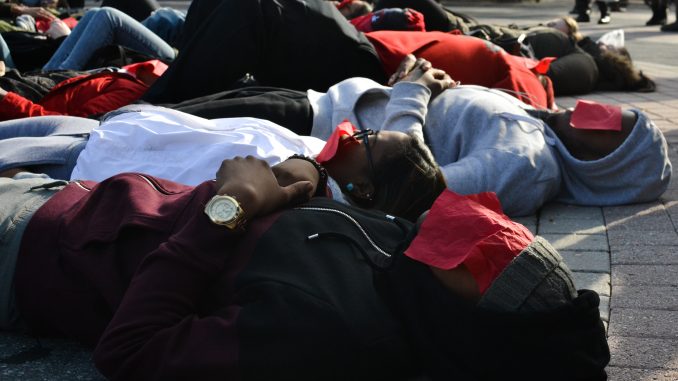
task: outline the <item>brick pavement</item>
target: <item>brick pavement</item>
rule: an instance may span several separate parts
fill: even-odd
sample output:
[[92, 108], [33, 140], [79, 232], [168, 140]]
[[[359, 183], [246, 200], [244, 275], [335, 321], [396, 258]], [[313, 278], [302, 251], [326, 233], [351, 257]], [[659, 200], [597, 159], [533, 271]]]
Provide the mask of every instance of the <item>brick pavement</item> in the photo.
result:
[[[609, 342], [612, 356], [608, 371], [610, 381], [677, 381], [678, 375], [678, 181], [673, 181], [660, 201], [638, 205], [600, 208], [548, 204], [536, 215], [518, 219], [534, 232], [547, 238], [559, 249], [574, 272], [578, 287], [596, 290], [601, 296], [601, 313], [608, 327]], [[668, 141], [673, 163], [678, 165], [678, 34], [660, 33], [657, 27], [645, 27], [644, 22], [650, 17], [650, 11], [638, 0], [632, 0], [627, 13], [613, 13], [613, 22], [608, 25], [596, 25], [597, 13], [592, 14], [593, 23], [582, 24], [583, 33], [595, 36], [616, 28], [623, 28], [626, 33], [627, 46], [638, 66], [658, 83], [658, 91], [649, 94], [612, 92], [591, 94], [582, 98], [638, 108], [648, 113], [662, 130]], [[1, 334], [0, 339], [0, 380], [97, 380], [101, 378], [89, 362], [89, 352], [76, 344], [60, 340], [41, 340], [42, 347], [50, 351], [47, 357], [32, 362], [38, 340], [19, 334]], [[453, 8], [487, 22], [529, 24], [563, 15], [574, 3], [548, 0], [537, 3], [447, 3]], [[557, 103], [563, 107], [574, 106], [576, 97], [557, 98]], [[185, 10], [187, 1], [165, 2]], [[672, 11], [669, 20], [673, 21], [676, 14]]]

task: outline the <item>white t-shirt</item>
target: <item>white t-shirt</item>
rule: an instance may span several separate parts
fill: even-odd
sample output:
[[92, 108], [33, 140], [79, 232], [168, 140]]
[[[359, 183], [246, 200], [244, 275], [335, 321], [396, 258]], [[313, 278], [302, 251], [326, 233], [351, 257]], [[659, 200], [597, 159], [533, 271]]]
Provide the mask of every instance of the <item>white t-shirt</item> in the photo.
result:
[[216, 172], [224, 159], [252, 155], [274, 165], [294, 154], [316, 156], [326, 143], [318, 138], [300, 136], [272, 122], [255, 118], [229, 118], [209, 120], [167, 108], [144, 105], [134, 105], [113, 114], [92, 130], [89, 141], [77, 160], [70, 178], [99, 181], [123, 172], [138, 172], [190, 185], [195, 185], [215, 177]]

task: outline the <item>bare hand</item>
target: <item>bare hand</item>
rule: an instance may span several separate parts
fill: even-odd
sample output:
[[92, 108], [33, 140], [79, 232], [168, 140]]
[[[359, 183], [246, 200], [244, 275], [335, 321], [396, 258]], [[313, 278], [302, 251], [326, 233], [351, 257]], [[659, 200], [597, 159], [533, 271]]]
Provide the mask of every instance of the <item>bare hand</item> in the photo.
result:
[[313, 189], [313, 184], [309, 181], [298, 181], [286, 186], [279, 185], [274, 173], [266, 162], [249, 155], [245, 158], [239, 157], [223, 161], [216, 175], [217, 194], [234, 196], [242, 206], [247, 220], [259, 216], [265, 215], [288, 206], [308, 200]]
[[300, 181], [308, 181], [312, 183], [312, 188], [308, 196], [310, 198], [315, 194], [320, 177], [317, 169], [310, 163], [304, 160], [291, 158], [276, 165], [271, 168], [280, 186], [287, 186]]
[[20, 5], [15, 5], [17, 6], [12, 7], [12, 13], [17, 14], [26, 14], [31, 16], [36, 19], [40, 19], [53, 20], [57, 17], [46, 9], [41, 7], [28, 7]]
[[427, 87], [431, 92], [431, 99], [432, 99], [439, 95], [443, 90], [457, 86], [458, 82], [454, 81], [445, 71], [439, 69], [431, 68], [430, 62], [422, 59], [418, 59], [419, 65], [410, 71], [402, 80], [412, 82], [419, 83]]
[[426, 60], [422, 58], [417, 59], [414, 55], [408, 54], [403, 60], [394, 74], [389, 78], [388, 85], [392, 86], [407, 76], [414, 69], [419, 66], [422, 70], [426, 71], [432, 67], [430, 63]]
[[52, 39], [56, 39], [64, 36], [68, 36], [71, 32], [70, 28], [66, 24], [66, 23], [61, 20], [57, 18], [57, 19], [52, 20], [50, 24], [50, 28], [44, 33]]

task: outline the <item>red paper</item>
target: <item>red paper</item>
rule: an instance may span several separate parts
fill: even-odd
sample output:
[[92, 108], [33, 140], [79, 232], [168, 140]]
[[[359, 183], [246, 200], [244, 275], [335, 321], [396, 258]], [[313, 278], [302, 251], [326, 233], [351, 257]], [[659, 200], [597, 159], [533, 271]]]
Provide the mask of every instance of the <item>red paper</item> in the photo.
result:
[[531, 59], [531, 58], [515, 56], [511, 56], [511, 58], [520, 61], [524, 63], [525, 67], [539, 74], [545, 75], [548, 71], [552, 62], [557, 59], [554, 57], [546, 57], [539, 60]]
[[168, 65], [156, 59], [124, 66], [123, 69], [132, 75], [136, 77], [139, 73], [143, 71], [154, 76], [155, 78], [159, 78], [167, 69]]
[[601, 104], [596, 102], [583, 100], [578, 100], [571, 116], [570, 124], [573, 128], [591, 130], [599, 130], [620, 131], [622, 127], [622, 118], [621, 107], [612, 105]]
[[316, 161], [321, 164], [328, 161], [334, 157], [338, 149], [340, 141], [345, 138], [353, 135], [357, 129], [347, 120], [345, 120], [337, 126], [321, 151], [316, 157]]
[[489, 192], [465, 196], [446, 190], [437, 198], [414, 240], [405, 252], [408, 257], [430, 266], [446, 270], [452, 269], [463, 263], [477, 282], [481, 293], [485, 291], [512, 259], [534, 240], [532, 233], [525, 227], [511, 220], [502, 212], [499, 200], [494, 193]]

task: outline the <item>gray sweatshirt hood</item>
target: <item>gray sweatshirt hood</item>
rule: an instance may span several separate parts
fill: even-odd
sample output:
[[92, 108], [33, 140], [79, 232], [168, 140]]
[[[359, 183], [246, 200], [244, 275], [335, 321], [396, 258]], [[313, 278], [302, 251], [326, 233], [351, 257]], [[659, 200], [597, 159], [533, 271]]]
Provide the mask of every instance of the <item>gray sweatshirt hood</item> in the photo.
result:
[[557, 150], [562, 176], [561, 191], [557, 197], [559, 201], [572, 204], [605, 206], [652, 201], [656, 199], [666, 190], [671, 176], [672, 168], [668, 155], [668, 147], [664, 136], [654, 123], [640, 110], [631, 110], [637, 114], [637, 121], [631, 133], [621, 146], [605, 157], [595, 161], [583, 161], [573, 157], [564, 145], [550, 128], [546, 128], [546, 134], [555, 140], [553, 148]]

